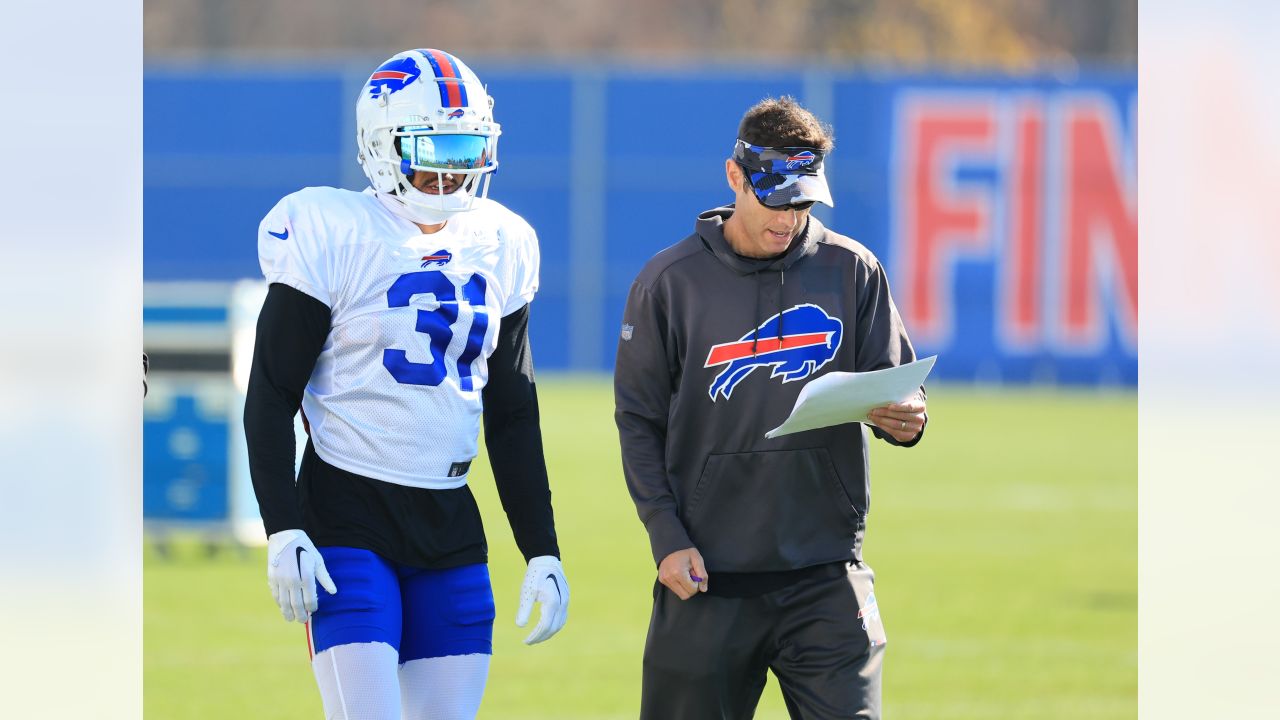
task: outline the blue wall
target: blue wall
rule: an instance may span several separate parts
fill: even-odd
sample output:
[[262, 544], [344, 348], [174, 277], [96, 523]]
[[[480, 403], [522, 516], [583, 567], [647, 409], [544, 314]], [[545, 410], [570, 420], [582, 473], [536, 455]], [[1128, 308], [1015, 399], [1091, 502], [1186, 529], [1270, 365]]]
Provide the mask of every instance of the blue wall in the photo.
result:
[[[921, 353], [940, 355], [935, 378], [1136, 384], [1136, 259], [1136, 176], [1133, 170], [1135, 73], [1100, 71], [1071, 76], [866, 75], [809, 67], [750, 74], [728, 69], [644, 71], [626, 68], [490, 67], [472, 63], [496, 99], [495, 112], [503, 127], [499, 171], [490, 194], [529, 220], [540, 235], [543, 258], [542, 289], [533, 307], [533, 341], [539, 369], [610, 370], [626, 289], [645, 259], [690, 232], [695, 213], [731, 199], [721, 171], [743, 109], [766, 95], [793, 94], [833, 125], [838, 144], [829, 168], [836, 208], [818, 215], [871, 248], [888, 266], [896, 298]], [[353, 102], [371, 66], [335, 65], [301, 68], [203, 66], [149, 67], [144, 78], [145, 162], [145, 278], [150, 281], [257, 278], [255, 237], [258, 221], [279, 197], [309, 184], [361, 189], [365, 181], [354, 159]], [[1033, 226], [1018, 236], [1018, 217], [1033, 217]], [[924, 209], [920, 199], [933, 192], [941, 205]], [[1036, 263], [1013, 263], [1032, 247]]]

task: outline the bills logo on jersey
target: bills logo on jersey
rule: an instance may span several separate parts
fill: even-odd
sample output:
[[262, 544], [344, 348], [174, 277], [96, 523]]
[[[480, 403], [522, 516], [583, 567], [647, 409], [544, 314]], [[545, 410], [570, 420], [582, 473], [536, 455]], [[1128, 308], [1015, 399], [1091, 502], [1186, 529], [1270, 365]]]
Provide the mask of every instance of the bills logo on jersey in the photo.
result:
[[726, 366], [714, 379], [708, 392], [713, 402], [720, 396], [728, 399], [737, 385], [758, 368], [771, 368], [771, 378], [782, 376], [784, 383], [807, 378], [834, 357], [842, 342], [842, 321], [830, 316], [819, 306], [807, 303], [798, 305], [770, 318], [735, 341], [715, 345], [710, 350], [704, 368]]
[[393, 94], [403, 89], [419, 78], [421, 71], [414, 59], [410, 57], [389, 60], [378, 68], [369, 79], [368, 84], [371, 97], [376, 98], [384, 94]]
[[435, 252], [429, 255], [422, 257], [421, 267], [425, 268], [432, 265], [437, 265], [442, 267], [452, 260], [452, 253], [443, 249]]
[[786, 158], [786, 170], [794, 170], [806, 166], [812, 163], [816, 157], [813, 152], [806, 150]]

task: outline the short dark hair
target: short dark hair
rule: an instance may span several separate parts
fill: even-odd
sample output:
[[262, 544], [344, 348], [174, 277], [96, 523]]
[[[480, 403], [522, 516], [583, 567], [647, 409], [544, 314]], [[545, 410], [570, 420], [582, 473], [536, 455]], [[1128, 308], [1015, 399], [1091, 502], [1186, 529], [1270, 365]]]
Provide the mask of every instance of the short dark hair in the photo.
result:
[[829, 152], [834, 145], [833, 133], [829, 125], [822, 122], [790, 96], [778, 98], [766, 98], [748, 109], [741, 119], [738, 131], [738, 138], [754, 145], [765, 147], [810, 147]]

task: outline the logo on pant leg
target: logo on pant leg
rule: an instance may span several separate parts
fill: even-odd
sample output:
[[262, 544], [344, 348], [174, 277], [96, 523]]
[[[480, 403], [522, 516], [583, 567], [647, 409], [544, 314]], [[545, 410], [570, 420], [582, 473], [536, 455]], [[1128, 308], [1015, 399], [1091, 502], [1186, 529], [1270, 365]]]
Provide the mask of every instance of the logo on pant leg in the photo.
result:
[[858, 611], [858, 618], [862, 620], [862, 629], [865, 631], [869, 629], [869, 622], [880, 620], [880, 614], [876, 598], [873, 592], [868, 595], [866, 605]]

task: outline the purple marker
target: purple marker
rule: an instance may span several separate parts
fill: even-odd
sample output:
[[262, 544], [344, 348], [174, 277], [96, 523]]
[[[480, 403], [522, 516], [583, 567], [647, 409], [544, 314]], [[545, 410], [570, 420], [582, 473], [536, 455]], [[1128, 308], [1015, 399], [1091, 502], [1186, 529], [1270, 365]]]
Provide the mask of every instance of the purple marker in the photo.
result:
[[690, 572], [690, 579], [696, 583], [700, 583], [704, 582], [704, 579], [695, 575]]

